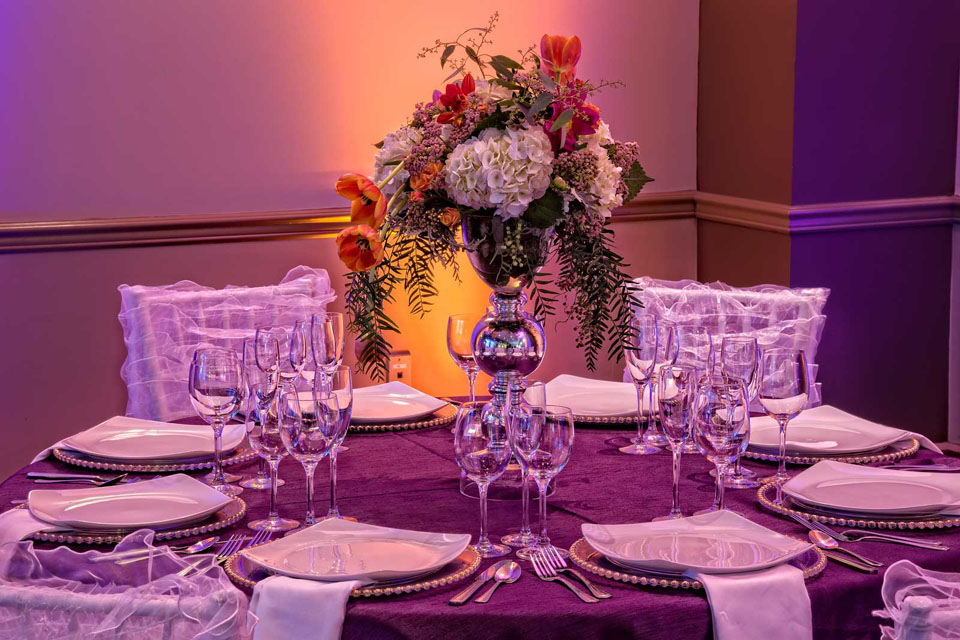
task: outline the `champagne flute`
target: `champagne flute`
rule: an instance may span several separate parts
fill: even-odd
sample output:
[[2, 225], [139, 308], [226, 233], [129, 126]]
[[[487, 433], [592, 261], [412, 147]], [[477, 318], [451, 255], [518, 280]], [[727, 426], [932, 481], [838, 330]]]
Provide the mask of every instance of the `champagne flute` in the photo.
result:
[[290, 369], [295, 373], [294, 378], [298, 380], [305, 378], [312, 383], [312, 377], [315, 372], [311, 370], [308, 375], [307, 369], [313, 369], [309, 366], [312, 361], [312, 351], [310, 343], [309, 323], [304, 320], [296, 320], [289, 337], [289, 357]]
[[337, 502], [337, 466], [338, 454], [342, 448], [342, 443], [348, 431], [352, 413], [353, 392], [351, 371], [349, 367], [340, 366], [327, 373], [325, 377], [325, 382], [319, 382], [319, 377], [315, 382], [315, 389], [316, 393], [327, 392], [332, 393], [338, 401], [339, 420], [333, 435], [334, 441], [329, 453], [330, 467], [330, 506], [325, 518], [345, 519], [355, 521], [355, 518], [342, 516], [339, 510]]
[[[265, 407], [267, 411], [272, 411], [270, 399], [274, 397], [277, 391], [277, 383], [279, 379], [277, 376], [270, 376], [258, 365], [256, 350], [256, 339], [244, 339], [241, 363], [245, 387], [254, 401], [247, 403], [247, 412], [252, 408]], [[257, 474], [252, 478], [246, 479], [239, 483], [242, 488], [258, 490], [263, 490], [271, 488], [267, 459], [261, 456], [259, 462]], [[233, 474], [225, 474], [225, 479], [229, 482], [234, 482], [242, 478]], [[278, 487], [283, 485], [285, 481], [278, 479]], [[251, 448], [255, 445], [251, 442]]]
[[458, 411], [454, 441], [456, 459], [458, 464], [469, 479], [476, 483], [479, 490], [481, 514], [480, 536], [474, 546], [482, 558], [506, 556], [512, 550], [509, 546], [493, 543], [489, 538], [487, 532], [487, 496], [489, 484], [501, 476], [509, 463], [511, 451], [503, 421], [493, 414], [493, 408], [486, 408], [483, 403], [469, 402], [461, 405]]
[[[789, 421], [800, 414], [807, 402], [809, 387], [808, 370], [804, 351], [786, 348], [775, 348], [764, 351], [761, 362], [760, 374], [758, 383], [760, 403], [771, 417], [778, 422], [780, 435], [779, 450], [779, 464], [777, 473], [773, 477], [779, 486], [789, 479], [786, 469], [786, 431]], [[778, 489], [778, 502], [780, 497]]]
[[336, 434], [340, 420], [336, 395], [328, 391], [314, 392], [306, 392], [298, 390], [295, 384], [288, 382], [282, 388], [279, 401], [279, 423], [281, 440], [287, 452], [303, 466], [306, 478], [306, 499], [307, 503], [304, 521], [306, 527], [317, 523], [314, 507], [314, 476], [316, 468], [323, 457], [329, 454], [336, 439]]
[[563, 557], [569, 557], [568, 551], [553, 546], [547, 534], [547, 492], [550, 481], [565, 467], [571, 457], [574, 441], [574, 423], [570, 408], [548, 404], [544, 408], [518, 408], [508, 430], [511, 447], [518, 457], [527, 474], [535, 480], [539, 491], [540, 533], [534, 549], [546, 549]]
[[[685, 324], [676, 326], [676, 349], [675, 364], [693, 366], [698, 372], [698, 380], [703, 381], [712, 374], [713, 353], [711, 332], [705, 327]], [[684, 444], [683, 453], [698, 453], [699, 450], [692, 437]]]
[[194, 354], [188, 375], [188, 386], [191, 402], [198, 413], [213, 429], [214, 439], [214, 449], [213, 472], [210, 482], [211, 486], [221, 492], [230, 495], [237, 495], [243, 491], [240, 487], [227, 484], [224, 478], [222, 463], [222, 432], [226, 422], [239, 410], [243, 398], [242, 375], [239, 357], [235, 350], [201, 347]]
[[468, 381], [470, 402], [476, 402], [475, 385], [479, 370], [473, 353], [472, 340], [473, 330], [481, 318], [480, 314], [457, 314], [449, 316], [447, 326], [447, 340], [448, 352], [453, 360], [466, 374]]
[[[524, 466], [521, 464], [522, 500], [522, 515], [521, 528], [519, 532], [506, 535], [501, 538], [501, 542], [510, 546], [520, 548], [516, 554], [523, 559], [528, 559], [538, 538], [531, 530], [529, 509], [530, 501], [530, 478]], [[514, 385], [508, 383], [506, 402], [504, 407], [505, 415], [504, 422], [510, 428], [508, 422], [514, 419], [513, 408], [518, 401], [521, 406], [542, 410], [546, 405], [546, 387], [542, 381], [526, 381], [522, 392]], [[520, 397], [517, 402], [515, 396], [519, 393]]]
[[644, 426], [649, 425], [652, 415], [652, 407], [644, 422], [644, 402], [656, 364], [658, 351], [658, 322], [655, 316], [643, 313], [632, 320], [625, 350], [627, 368], [636, 389], [638, 397], [637, 435], [632, 444], [619, 448], [621, 452], [633, 455], [645, 455], [658, 453], [660, 449], [645, 442]]
[[272, 410], [274, 406], [261, 407], [257, 401], [255, 393], [251, 393], [248, 399], [245, 420], [247, 437], [252, 447], [263, 460], [269, 463], [270, 475], [267, 483], [270, 489], [269, 513], [267, 518], [251, 522], [247, 526], [253, 530], [286, 531], [294, 529], [300, 525], [297, 521], [280, 517], [277, 508], [278, 471], [279, 463], [288, 453], [281, 438], [278, 413]]
[[644, 435], [644, 443], [661, 448], [669, 446], [669, 442], [660, 427], [662, 420], [656, 408], [654, 393], [657, 388], [657, 372], [663, 367], [672, 365], [676, 360], [678, 352], [678, 344], [676, 328], [676, 324], [670, 321], [658, 318], [658, 342], [657, 359], [653, 375], [649, 384], [650, 424]]
[[[729, 335], [724, 337], [721, 343], [720, 366], [723, 375], [729, 380], [736, 380], [744, 384], [748, 408], [756, 392], [757, 373], [759, 368], [759, 350], [756, 337]], [[725, 479], [726, 487], [735, 489], [752, 488], [758, 487], [760, 483], [754, 479], [758, 474], [741, 466], [741, 458], [737, 457], [732, 474]]]
[[691, 435], [692, 421], [691, 417], [693, 402], [697, 389], [697, 377], [695, 368], [685, 365], [669, 365], [661, 368], [658, 373], [658, 402], [661, 421], [673, 455], [672, 476], [673, 499], [671, 511], [666, 515], [654, 518], [655, 521], [680, 518], [684, 517], [680, 508], [679, 473], [681, 457], [683, 451], [683, 443], [689, 440]]
[[318, 375], [321, 382], [342, 364], [344, 349], [344, 317], [342, 313], [328, 312], [321, 312], [312, 315], [310, 335], [311, 339], [311, 346]]
[[728, 382], [718, 378], [709, 378], [699, 384], [693, 407], [694, 434], [697, 444], [704, 456], [716, 465], [716, 498], [713, 506], [696, 514], [726, 510], [724, 498], [725, 478], [726, 469], [738, 457], [745, 447], [749, 437], [748, 406], [743, 385], [740, 381]]

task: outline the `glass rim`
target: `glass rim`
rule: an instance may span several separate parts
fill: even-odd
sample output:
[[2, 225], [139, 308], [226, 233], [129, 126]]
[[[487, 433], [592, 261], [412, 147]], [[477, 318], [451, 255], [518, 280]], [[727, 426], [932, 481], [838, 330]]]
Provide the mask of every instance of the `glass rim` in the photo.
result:
[[762, 354], [765, 359], [769, 355], [777, 355], [796, 354], [805, 356], [805, 350], [787, 347], [773, 347], [762, 350]]

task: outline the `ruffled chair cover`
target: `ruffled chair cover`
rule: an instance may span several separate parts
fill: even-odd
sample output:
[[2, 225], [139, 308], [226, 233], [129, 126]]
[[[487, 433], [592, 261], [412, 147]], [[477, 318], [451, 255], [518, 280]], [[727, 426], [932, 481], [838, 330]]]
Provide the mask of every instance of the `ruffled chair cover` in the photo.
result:
[[[774, 285], [761, 285], [745, 288], [738, 288], [719, 282], [705, 284], [692, 280], [668, 281], [643, 276], [634, 280], [642, 289], [639, 295], [646, 311], [679, 324], [702, 325], [711, 331], [715, 349], [719, 350], [723, 337], [729, 335], [744, 335], [756, 337], [760, 348], [784, 347], [805, 349], [812, 383], [816, 379], [817, 367], [815, 363], [817, 350], [826, 319], [822, 312], [830, 292], [827, 288], [790, 288]], [[816, 383], [811, 390], [808, 406], [818, 406], [821, 402], [820, 385]]]
[[326, 270], [299, 266], [288, 272], [278, 285], [259, 287], [227, 287], [219, 291], [187, 280], [164, 286], [120, 285], [121, 309], [119, 317], [128, 354], [121, 368], [121, 376], [127, 385], [128, 397], [126, 416], [167, 421], [194, 415], [187, 392], [187, 378], [190, 362], [197, 347], [203, 345], [240, 349], [244, 338], [252, 336], [257, 325], [293, 325], [297, 319], [309, 319], [313, 313], [322, 312], [336, 297]]
[[951, 573], [926, 570], [907, 560], [901, 560], [891, 565], [885, 573], [881, 592], [885, 609], [873, 612], [875, 616], [889, 620], [894, 626], [880, 626], [882, 640], [960, 640], [960, 573]]

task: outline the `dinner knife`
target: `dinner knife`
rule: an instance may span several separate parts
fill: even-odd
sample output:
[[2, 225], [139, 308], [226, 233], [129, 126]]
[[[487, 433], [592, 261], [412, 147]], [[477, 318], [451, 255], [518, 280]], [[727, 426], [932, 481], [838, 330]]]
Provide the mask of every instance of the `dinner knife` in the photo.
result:
[[508, 561], [500, 561], [492, 565], [482, 572], [472, 584], [461, 592], [454, 596], [448, 603], [453, 606], [459, 606], [467, 603], [474, 594], [487, 582], [492, 579], [497, 570]]
[[47, 472], [31, 471], [26, 474], [27, 479], [76, 479], [107, 480], [104, 476], [92, 474], [62, 473], [58, 472]]
[[832, 552], [833, 551], [821, 550], [827, 558], [836, 562], [865, 573], [878, 573], [878, 568], [862, 564], [848, 557]]

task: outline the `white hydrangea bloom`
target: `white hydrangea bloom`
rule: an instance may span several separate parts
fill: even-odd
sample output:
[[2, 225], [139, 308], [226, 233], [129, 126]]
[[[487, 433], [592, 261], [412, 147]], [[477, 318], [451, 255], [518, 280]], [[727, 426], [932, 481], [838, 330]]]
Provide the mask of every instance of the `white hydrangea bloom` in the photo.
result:
[[482, 79], [475, 81], [476, 87], [474, 93], [487, 102], [493, 102], [508, 99], [512, 96], [512, 92], [501, 85]]
[[599, 173], [596, 180], [591, 184], [589, 197], [584, 199], [589, 210], [600, 214], [604, 217], [609, 217], [614, 209], [622, 205], [623, 201], [622, 195], [618, 193], [618, 187], [621, 169], [611, 161], [606, 150], [601, 147], [597, 146], [591, 149], [598, 158]]
[[611, 134], [609, 125], [601, 119], [597, 126], [595, 133], [578, 137], [578, 142], [586, 144], [588, 148], [595, 149], [599, 147], [609, 145], [615, 142]]
[[526, 127], [502, 131], [490, 128], [459, 145], [448, 157], [446, 164], [448, 195], [461, 205], [477, 209], [496, 208], [496, 214], [505, 219], [519, 217], [533, 201], [543, 196], [550, 184], [554, 156], [549, 139], [541, 129]]
[[[405, 126], [394, 132], [389, 134], [384, 138], [383, 145], [376, 155], [375, 160], [374, 182], [379, 184], [395, 167], [395, 163], [406, 158], [414, 144], [419, 143], [422, 139], [422, 134], [419, 129]], [[409, 172], [403, 169], [384, 186], [382, 192], [389, 197], [399, 189], [409, 177]]]

